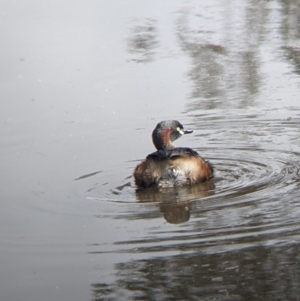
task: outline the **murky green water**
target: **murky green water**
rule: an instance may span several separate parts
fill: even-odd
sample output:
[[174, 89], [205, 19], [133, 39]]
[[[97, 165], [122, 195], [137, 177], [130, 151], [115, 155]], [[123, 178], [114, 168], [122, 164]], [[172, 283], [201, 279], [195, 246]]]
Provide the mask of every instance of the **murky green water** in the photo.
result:
[[[300, 292], [299, 266], [300, 218], [299, 166], [300, 152], [300, 68], [299, 19], [300, 7], [297, 1], [163, 1], [146, 2], [136, 1], [92, 1], [86, 2], [4, 2], [0, 8], [2, 46], [1, 67], [1, 118], [0, 257], [0, 300], [298, 300]], [[152, 150], [151, 133], [157, 122], [165, 119], [176, 119], [196, 132], [177, 141], [177, 145], [194, 148], [214, 165], [215, 177], [211, 181], [187, 188], [135, 191], [132, 175], [133, 168]]]

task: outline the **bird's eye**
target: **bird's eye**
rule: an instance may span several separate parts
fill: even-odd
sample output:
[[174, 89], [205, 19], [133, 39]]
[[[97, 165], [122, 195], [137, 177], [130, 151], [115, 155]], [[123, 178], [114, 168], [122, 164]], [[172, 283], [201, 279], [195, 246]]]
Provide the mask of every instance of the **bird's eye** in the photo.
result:
[[182, 135], [184, 134], [184, 130], [183, 132], [182, 128], [178, 127], [175, 129]]

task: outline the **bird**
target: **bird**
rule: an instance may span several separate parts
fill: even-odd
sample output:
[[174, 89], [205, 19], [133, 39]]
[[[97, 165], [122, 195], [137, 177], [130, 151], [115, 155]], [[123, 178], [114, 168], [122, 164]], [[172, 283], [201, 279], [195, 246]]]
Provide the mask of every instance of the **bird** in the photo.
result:
[[137, 165], [133, 173], [136, 186], [139, 188], [162, 187], [175, 187], [179, 186], [192, 185], [203, 182], [212, 178], [213, 176], [213, 166], [199, 155], [195, 150], [185, 147], [176, 147], [173, 142], [185, 134], [193, 133], [193, 130], [184, 128], [180, 122], [176, 120], [165, 120], [158, 123], [152, 133], [152, 140], [155, 147], [156, 151], [148, 155], [144, 161]]

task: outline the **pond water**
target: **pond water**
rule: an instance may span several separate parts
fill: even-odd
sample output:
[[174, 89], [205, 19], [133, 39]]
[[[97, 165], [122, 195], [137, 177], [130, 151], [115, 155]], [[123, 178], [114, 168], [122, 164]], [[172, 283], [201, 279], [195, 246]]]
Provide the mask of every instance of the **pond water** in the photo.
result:
[[[184, 0], [148, 1], [59, 1], [44, 2], [32, 1], [4, 1], [0, 8], [2, 48], [1, 65], [1, 115], [0, 262], [0, 300], [295, 300], [299, 300], [300, 290], [300, 165], [300, 6], [297, 0], [257, 1]], [[154, 151], [150, 134], [158, 122], [166, 119], [176, 119], [195, 132], [178, 140], [176, 144], [193, 148], [214, 165], [215, 175], [211, 181], [188, 188], [136, 191], [132, 176], [135, 166], [148, 154]]]

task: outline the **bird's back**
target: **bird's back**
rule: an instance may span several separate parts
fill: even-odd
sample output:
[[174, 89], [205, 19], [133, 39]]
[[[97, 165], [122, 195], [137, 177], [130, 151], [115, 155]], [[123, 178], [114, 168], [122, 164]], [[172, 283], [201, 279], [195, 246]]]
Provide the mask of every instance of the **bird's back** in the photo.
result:
[[197, 152], [189, 148], [175, 148], [168, 151], [157, 151], [147, 156], [146, 160], [137, 166], [134, 172], [135, 183], [139, 187], [170, 187], [175, 186], [190, 185], [203, 182], [213, 177], [213, 170], [211, 165], [201, 157], [199, 156]]

